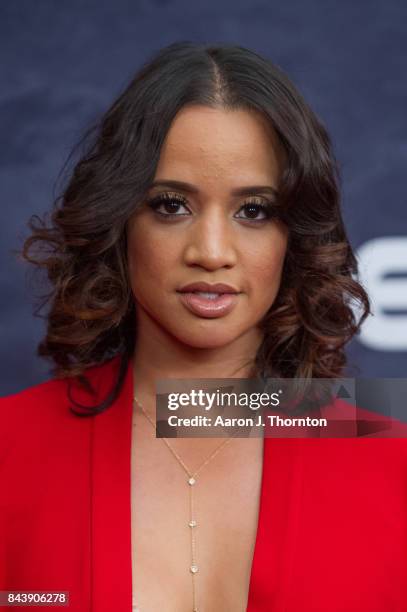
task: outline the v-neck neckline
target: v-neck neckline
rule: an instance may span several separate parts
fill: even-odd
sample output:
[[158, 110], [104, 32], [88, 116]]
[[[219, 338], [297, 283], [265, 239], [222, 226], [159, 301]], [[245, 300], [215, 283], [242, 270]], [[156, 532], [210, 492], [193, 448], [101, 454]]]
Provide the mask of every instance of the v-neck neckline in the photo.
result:
[[[114, 404], [109, 409], [93, 418], [91, 441], [91, 560], [91, 578], [92, 612], [107, 612], [113, 609], [132, 610], [132, 578], [131, 499], [131, 455], [134, 376], [132, 358], [128, 363], [122, 389]], [[292, 445], [295, 440], [271, 439], [264, 436], [259, 506], [250, 577], [246, 612], [258, 612], [273, 602], [273, 610], [283, 610], [283, 601], [289, 587], [290, 569], [294, 557], [295, 535], [299, 512], [299, 504], [295, 503], [300, 485], [300, 464], [296, 450]], [[113, 360], [103, 384], [107, 384], [118, 360]]]

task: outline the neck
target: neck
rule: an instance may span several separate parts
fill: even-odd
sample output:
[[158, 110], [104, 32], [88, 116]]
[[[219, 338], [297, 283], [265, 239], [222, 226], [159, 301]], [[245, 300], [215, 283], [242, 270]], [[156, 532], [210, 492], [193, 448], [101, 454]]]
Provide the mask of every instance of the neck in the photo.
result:
[[250, 378], [253, 374], [254, 359], [262, 340], [262, 333], [256, 327], [226, 346], [211, 348], [197, 348], [185, 345], [151, 322], [144, 320], [142, 325], [138, 328], [136, 346], [133, 357], [134, 377], [136, 384], [135, 392], [138, 398], [152, 398], [155, 394], [155, 383], [157, 379], [220, 378]]

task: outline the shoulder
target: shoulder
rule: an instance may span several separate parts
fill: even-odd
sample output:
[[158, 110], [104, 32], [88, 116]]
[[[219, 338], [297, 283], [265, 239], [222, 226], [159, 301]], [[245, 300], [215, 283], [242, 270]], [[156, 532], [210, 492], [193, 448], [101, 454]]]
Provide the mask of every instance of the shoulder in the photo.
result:
[[0, 399], [0, 428], [1, 432], [0, 437], [17, 430], [22, 431], [31, 427], [40, 420], [44, 426], [52, 414], [58, 410], [63, 410], [67, 395], [68, 379], [52, 379], [25, 389], [17, 393], [1, 398]]
[[54, 435], [56, 431], [63, 429], [67, 431], [74, 429], [84, 419], [77, 416], [70, 410], [71, 404], [70, 393], [77, 401], [90, 404], [97, 401], [99, 396], [113, 381], [118, 366], [119, 356], [98, 365], [87, 368], [84, 373], [87, 379], [95, 390], [95, 395], [89, 395], [74, 377], [51, 379], [25, 389], [17, 393], [0, 398], [0, 453], [11, 446], [25, 444], [30, 444], [33, 439], [46, 441], [48, 436]]
[[[299, 426], [288, 436], [278, 439], [281, 435], [270, 426], [266, 431], [266, 436], [272, 439], [266, 444], [270, 451], [271, 462], [277, 449], [285, 456], [301, 457], [308, 470], [321, 474], [334, 474], [336, 469], [345, 473], [374, 474], [391, 472], [400, 476], [400, 481], [407, 482], [407, 424], [387, 415], [371, 411], [337, 398], [334, 402], [309, 413], [310, 418], [316, 421], [310, 426]], [[321, 424], [320, 419], [326, 422]]]
[[[0, 411], [4, 411], [8, 408], [13, 408], [16, 410], [26, 409], [33, 405], [40, 407], [46, 407], [58, 400], [62, 400], [67, 394], [69, 385], [79, 386], [76, 377], [67, 377], [65, 378], [53, 378], [41, 383], [34, 385], [14, 394], [11, 394], [0, 398]], [[97, 391], [100, 391], [104, 381], [113, 380], [114, 375], [118, 368], [119, 355], [100, 364], [89, 367], [85, 369], [84, 374], [88, 380]]]
[[400, 420], [389, 415], [370, 410], [350, 403], [341, 399], [337, 398], [327, 409], [325, 414], [330, 422], [332, 431], [345, 434], [344, 437], [352, 437], [373, 439], [376, 438], [393, 438], [404, 439], [407, 444], [407, 423]]
[[302, 451], [314, 465], [321, 469], [321, 460], [325, 468], [337, 466], [339, 470], [343, 470], [356, 473], [360, 468], [365, 475], [371, 471], [374, 479], [374, 474], [400, 471], [404, 482], [407, 477], [407, 424], [397, 419], [353, 405], [341, 399], [336, 399], [334, 403], [322, 410], [320, 415], [327, 419], [328, 425], [325, 432], [320, 428], [320, 436], [315, 438], [302, 438], [301, 443]]
[[[55, 406], [55, 402], [63, 402], [68, 399], [68, 388], [72, 385], [80, 389], [77, 379], [74, 377], [67, 377], [58, 379], [54, 378], [27, 388], [19, 392], [0, 398], [0, 416], [6, 418], [5, 414], [15, 414], [19, 412], [26, 412], [26, 417], [34, 406], [39, 410], [43, 412], [48, 410], [50, 406]], [[118, 356], [112, 359], [85, 369], [84, 374], [88, 380], [97, 391], [100, 391], [100, 386], [106, 378], [113, 377], [117, 364]]]

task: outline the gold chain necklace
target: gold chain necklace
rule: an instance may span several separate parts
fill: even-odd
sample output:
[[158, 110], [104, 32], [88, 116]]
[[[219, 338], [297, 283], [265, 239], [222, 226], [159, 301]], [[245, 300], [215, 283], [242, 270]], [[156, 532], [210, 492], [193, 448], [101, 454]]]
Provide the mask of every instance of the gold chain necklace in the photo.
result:
[[[220, 451], [228, 443], [236, 436], [232, 436], [226, 440], [216, 449], [209, 456], [200, 466], [195, 472], [191, 472], [183, 461], [171, 446], [166, 438], [161, 438], [186, 473], [188, 477], [186, 481], [189, 491], [189, 520], [188, 525], [190, 533], [191, 553], [191, 563], [189, 569], [192, 579], [192, 591], [193, 597], [192, 612], [198, 612], [196, 592], [196, 575], [199, 569], [195, 554], [195, 531], [198, 524], [195, 515], [194, 508], [195, 510], [193, 493], [196, 483], [196, 478], [198, 474]], [[139, 406], [141, 410], [153, 427], [157, 428], [154, 422], [150, 417], [135, 395], [134, 400]], [[133, 612], [141, 612], [136, 603], [134, 603]]]

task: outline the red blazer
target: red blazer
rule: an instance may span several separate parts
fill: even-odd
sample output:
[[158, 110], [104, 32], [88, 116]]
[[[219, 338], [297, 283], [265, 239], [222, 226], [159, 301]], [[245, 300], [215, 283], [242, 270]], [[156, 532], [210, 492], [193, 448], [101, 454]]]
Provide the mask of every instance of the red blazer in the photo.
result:
[[[112, 407], [96, 417], [78, 417], [69, 412], [66, 380], [51, 380], [0, 400], [0, 590], [70, 591], [70, 612], [131, 612], [132, 592], [131, 550], [130, 479], [131, 428], [133, 382], [130, 362], [122, 392]], [[371, 438], [353, 439], [265, 439], [260, 509], [251, 575], [247, 612], [407, 612], [407, 440], [402, 438]], [[89, 376], [102, 394], [109, 388], [119, 364], [117, 358], [89, 370]]]

